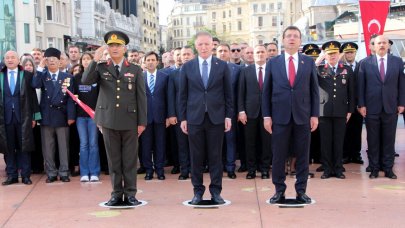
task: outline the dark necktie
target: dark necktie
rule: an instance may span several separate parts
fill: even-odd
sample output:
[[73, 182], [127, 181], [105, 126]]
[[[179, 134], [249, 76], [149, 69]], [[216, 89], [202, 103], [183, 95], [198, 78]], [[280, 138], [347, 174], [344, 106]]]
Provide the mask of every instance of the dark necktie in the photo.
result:
[[204, 60], [202, 64], [202, 77], [203, 83], [205, 88], [207, 88], [208, 78], [208, 64], [206, 60]]
[[333, 72], [333, 76], [337, 75], [336, 74], [336, 67], [334, 67], [332, 68]]
[[55, 87], [57, 81], [56, 76], [56, 74], [52, 74], [52, 81]]
[[380, 76], [382, 81], [384, 82], [385, 76], [385, 69], [384, 62], [384, 58], [380, 58]]
[[15, 72], [14, 71], [10, 71], [10, 76], [9, 87], [10, 85], [11, 94], [14, 94], [15, 88], [15, 75], [14, 77]]
[[119, 77], [119, 73], [120, 73], [119, 69], [119, 65], [115, 65], [116, 75], [118, 77]]
[[296, 74], [295, 72], [295, 68], [293, 60], [293, 56], [290, 56], [289, 59], [289, 63], [288, 74], [289, 78], [290, 86], [293, 87], [295, 79]]
[[259, 77], [258, 81], [260, 90], [262, 90], [263, 84], [263, 78], [262, 67], [259, 67]]

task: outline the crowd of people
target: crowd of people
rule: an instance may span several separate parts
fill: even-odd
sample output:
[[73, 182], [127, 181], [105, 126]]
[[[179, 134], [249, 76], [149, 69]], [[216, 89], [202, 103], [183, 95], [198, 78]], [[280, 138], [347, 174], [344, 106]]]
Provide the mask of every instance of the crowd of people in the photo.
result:
[[[225, 203], [221, 196], [223, 171], [231, 179], [237, 178], [237, 173], [244, 173], [246, 179], [255, 179], [258, 172], [263, 180], [271, 178], [277, 190], [270, 203], [279, 203], [285, 201], [286, 175], [296, 175], [297, 201], [310, 204], [311, 198], [305, 195], [310, 163], [320, 163], [321, 178], [346, 178], [343, 164], [350, 163], [364, 164], [360, 154], [362, 127], [365, 120], [367, 130], [368, 156], [370, 179], [377, 178], [382, 170], [387, 178], [397, 179], [393, 169], [395, 154], [395, 134], [398, 114], [404, 112], [405, 98], [405, 79], [402, 59], [389, 54], [390, 40], [383, 35], [373, 36], [368, 45], [373, 54], [358, 62], [355, 59], [358, 46], [351, 42], [328, 41], [319, 47], [315, 44], [308, 44], [301, 48], [301, 34], [298, 28], [290, 25], [283, 33], [283, 53], [279, 54], [277, 43], [258, 44], [252, 47], [245, 43], [225, 43], [205, 32], [196, 33], [195, 52], [191, 46], [178, 47], [160, 56], [154, 51], [127, 50], [128, 36], [115, 30], [106, 34], [105, 45], [92, 52], [82, 52], [78, 46], [69, 46], [66, 53], [54, 48], [43, 50], [35, 48], [29, 53], [20, 54], [10, 49], [3, 58], [0, 74], [2, 98], [0, 102], [0, 148], [6, 164], [7, 178], [2, 185], [18, 184], [20, 175], [24, 184], [32, 184], [30, 173], [47, 173], [46, 184], [56, 181], [69, 182], [71, 176], [80, 176], [80, 182], [98, 182], [102, 171], [110, 175], [113, 188], [112, 196], [107, 205], [113, 206], [122, 203], [122, 196], [127, 204], [136, 205], [136, 174], [145, 174], [144, 180], [166, 180], [164, 166], [174, 166], [169, 173], [178, 175], [179, 180], [191, 179], [194, 189], [192, 204], [200, 204], [205, 190], [202, 174], [209, 171], [211, 179], [209, 189], [214, 203]], [[74, 101], [70, 92], [95, 112], [94, 120], [88, 111]], [[236, 166], [238, 158], [241, 166]]]

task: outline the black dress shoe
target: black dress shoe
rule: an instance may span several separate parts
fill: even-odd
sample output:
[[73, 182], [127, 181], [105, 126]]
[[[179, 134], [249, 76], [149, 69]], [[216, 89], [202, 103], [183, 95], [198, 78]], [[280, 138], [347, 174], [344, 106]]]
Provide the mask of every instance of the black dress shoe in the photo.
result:
[[157, 176], [158, 180], [165, 180], [165, 175], [163, 174], [158, 174]]
[[127, 196], [129, 197], [125, 197], [124, 203], [129, 206], [135, 206], [141, 204], [141, 202], [140, 202], [133, 196]]
[[139, 169], [138, 167], [137, 174], [145, 174], [146, 173], [146, 169], [144, 167], [140, 167]]
[[366, 172], [371, 172], [372, 170], [370, 166], [369, 165], [366, 169]]
[[180, 173], [180, 169], [179, 166], [174, 166], [171, 171], [171, 174], [179, 174]]
[[31, 179], [28, 177], [23, 177], [22, 179], [22, 183], [26, 185], [31, 185], [32, 183]]
[[394, 156], [396, 157], [398, 157], [401, 156], [397, 153], [396, 152]]
[[345, 167], [342, 167], [342, 172], [346, 172], [346, 171]]
[[203, 173], [209, 173], [209, 169], [208, 166], [205, 166], [203, 170]]
[[227, 171], [227, 176], [231, 179], [236, 179], [237, 176], [236, 175], [234, 171], [229, 171], [228, 173]]
[[48, 176], [47, 180], [46, 178], [46, 183], [51, 183], [57, 181], [57, 177], [55, 176]]
[[246, 174], [246, 179], [254, 179], [256, 176], [256, 172], [248, 172], [247, 176]]
[[323, 172], [324, 170], [323, 166], [322, 165], [320, 166], [316, 169], [316, 172]]
[[307, 194], [300, 192], [302, 193], [297, 193], [296, 200], [297, 202], [305, 204], [310, 204], [311, 202], [311, 198], [306, 195]]
[[9, 177], [5, 180], [7, 181], [2, 182], [2, 185], [9, 185], [20, 182], [18, 180], [18, 178], [15, 178]]
[[178, 178], [180, 180], [187, 180], [189, 177], [189, 175], [187, 174], [180, 174]]
[[196, 193], [190, 202], [190, 204], [195, 205], [199, 205], [197, 204], [201, 203], [202, 199], [202, 196], [197, 194]]
[[246, 172], [247, 171], [247, 167], [245, 165], [241, 165], [243, 166], [240, 166], [238, 170], [236, 171], [240, 173], [242, 172]]
[[67, 176], [61, 176], [60, 179], [62, 182], [70, 182], [70, 178]]
[[114, 197], [111, 197], [109, 201], [104, 205], [109, 206], [118, 206], [122, 204], [123, 203], [122, 198], [123, 197], [118, 197], [112, 196]]
[[269, 179], [270, 177], [269, 172], [267, 171], [263, 171], [261, 174], [261, 179]]
[[328, 173], [324, 172], [321, 177], [321, 179], [326, 179], [330, 178], [331, 174], [330, 176], [330, 173]]
[[387, 177], [391, 179], [397, 179], [397, 177], [393, 171], [391, 170], [389, 170], [385, 172], [385, 177]]
[[345, 164], [347, 164], [351, 162], [351, 159], [347, 157], [346, 157], [342, 159], [342, 163]]
[[339, 179], [344, 179], [347, 177], [342, 173], [336, 173], [335, 177]]
[[378, 170], [375, 170], [371, 171], [371, 172], [369, 176], [370, 179], [374, 179], [378, 177], [379, 175], [379, 171]]
[[144, 178], [146, 180], [152, 180], [153, 178], [153, 174], [149, 173], [147, 173]]
[[269, 202], [270, 200], [270, 204], [275, 204], [284, 203], [285, 201], [285, 196], [284, 192], [277, 192], [270, 198]]
[[225, 204], [225, 202], [223, 198], [218, 194], [213, 194], [211, 198], [212, 203], [217, 204]]
[[352, 163], [359, 164], [364, 164], [364, 162], [361, 157], [356, 157], [358, 158], [353, 158], [352, 161]]

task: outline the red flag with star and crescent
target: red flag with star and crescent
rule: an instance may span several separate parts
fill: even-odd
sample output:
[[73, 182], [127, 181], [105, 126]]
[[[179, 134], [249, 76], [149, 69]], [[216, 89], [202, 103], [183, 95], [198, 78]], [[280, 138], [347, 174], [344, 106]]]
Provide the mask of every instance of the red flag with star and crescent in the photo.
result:
[[372, 35], [376, 34], [383, 35], [387, 16], [389, 11], [390, 4], [390, 0], [360, 0], [359, 3], [363, 27], [364, 39], [366, 47], [367, 55], [370, 55], [370, 51], [368, 48], [368, 44], [370, 39]]

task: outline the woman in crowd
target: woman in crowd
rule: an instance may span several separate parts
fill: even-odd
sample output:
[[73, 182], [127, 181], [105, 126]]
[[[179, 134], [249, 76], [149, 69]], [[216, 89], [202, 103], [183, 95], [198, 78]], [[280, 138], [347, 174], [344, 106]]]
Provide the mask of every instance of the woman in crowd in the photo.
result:
[[[81, 182], [89, 182], [87, 181], [95, 182], [99, 181], [100, 169], [100, 164], [98, 140], [98, 130], [96, 124], [84, 110], [80, 107], [77, 108], [77, 118], [76, 122], [80, 140], [80, 170]], [[75, 75], [75, 92], [80, 100], [94, 110], [95, 109], [98, 95], [98, 84], [89, 85], [85, 85], [81, 83], [82, 74], [89, 65], [93, 57], [91, 53], [84, 53], [80, 59], [80, 68], [79, 73]]]

